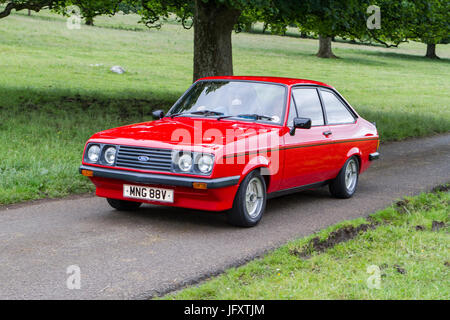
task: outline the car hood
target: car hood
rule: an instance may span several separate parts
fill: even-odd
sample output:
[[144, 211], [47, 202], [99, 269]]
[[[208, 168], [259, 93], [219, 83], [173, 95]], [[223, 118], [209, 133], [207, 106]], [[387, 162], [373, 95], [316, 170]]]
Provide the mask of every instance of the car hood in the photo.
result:
[[162, 148], [199, 149], [208, 149], [215, 150], [223, 148], [226, 145], [237, 142], [243, 139], [255, 140], [255, 137], [269, 134], [279, 137], [281, 127], [279, 126], [262, 123], [258, 123], [250, 121], [222, 120], [198, 118], [178, 117], [173, 119], [167, 117], [160, 120], [135, 124], [107, 130], [98, 133], [91, 137], [90, 141], [120, 145], [129, 145], [147, 147]]

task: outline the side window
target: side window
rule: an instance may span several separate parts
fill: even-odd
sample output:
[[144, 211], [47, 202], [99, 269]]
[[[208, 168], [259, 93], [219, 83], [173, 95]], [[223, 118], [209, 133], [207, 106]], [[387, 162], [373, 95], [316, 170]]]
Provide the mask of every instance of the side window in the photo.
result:
[[324, 125], [323, 113], [319, 97], [316, 89], [312, 88], [301, 88], [293, 90], [293, 94], [296, 104], [299, 117], [310, 118], [313, 126], [317, 126]]
[[297, 118], [297, 113], [295, 109], [295, 104], [293, 98], [291, 97], [290, 107], [289, 112], [289, 114], [287, 122], [287, 126], [292, 126], [293, 124], [293, 120], [296, 116]]
[[353, 116], [343, 103], [341, 102], [335, 94], [331, 92], [326, 90], [322, 90], [321, 93], [326, 112], [327, 118], [329, 124], [336, 124], [353, 123], [355, 120]]

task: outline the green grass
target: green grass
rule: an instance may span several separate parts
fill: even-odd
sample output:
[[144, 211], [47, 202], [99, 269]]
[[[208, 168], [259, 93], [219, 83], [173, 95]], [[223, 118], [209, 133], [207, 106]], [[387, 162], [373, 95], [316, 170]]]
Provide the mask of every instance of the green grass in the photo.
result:
[[[192, 82], [192, 32], [172, 23], [166, 25], [160, 30], [149, 30], [136, 22], [140, 19], [135, 15], [96, 18], [97, 27], [84, 27], [80, 30], [67, 30], [64, 18], [47, 12], [29, 17], [21, 13], [0, 20], [1, 41], [0, 46], [0, 146], [4, 151], [0, 156], [0, 204], [47, 197], [55, 197], [94, 190], [89, 181], [77, 174], [84, 142], [95, 132], [111, 127], [151, 119], [150, 112], [159, 107], [168, 108]], [[396, 140], [450, 131], [450, 92], [445, 89], [450, 77], [450, 51], [448, 46], [438, 46], [439, 61], [430, 61], [421, 57], [425, 51], [425, 45], [412, 42], [395, 49], [335, 43], [335, 53], [342, 59], [326, 60], [316, 58], [317, 40], [243, 33], [233, 35], [235, 75], [268, 75], [307, 78], [326, 82], [337, 87], [361, 115], [372, 121], [376, 121], [383, 141]], [[122, 65], [128, 72], [123, 75], [112, 74], [109, 70], [112, 65]]]
[[[394, 206], [373, 214], [370, 220], [359, 219], [338, 224], [309, 237], [292, 242], [263, 257], [244, 266], [228, 270], [225, 274], [201, 284], [164, 297], [164, 299], [437, 299], [448, 300], [450, 296], [450, 257], [449, 214], [450, 192], [437, 192], [404, 199], [401, 206]], [[306, 259], [298, 257], [295, 252], [304, 250], [311, 239], [317, 236], [321, 239], [326, 239], [331, 232], [350, 225], [356, 226], [374, 221], [380, 223], [377, 228], [360, 234], [353, 239], [339, 244], [321, 253], [313, 252], [310, 258]], [[367, 272], [368, 266], [378, 266], [380, 271], [380, 288], [368, 288], [367, 279], [372, 275]], [[437, 231], [432, 231], [432, 221], [446, 222], [446, 227]], [[420, 231], [416, 230], [416, 226], [423, 226], [424, 230]]]

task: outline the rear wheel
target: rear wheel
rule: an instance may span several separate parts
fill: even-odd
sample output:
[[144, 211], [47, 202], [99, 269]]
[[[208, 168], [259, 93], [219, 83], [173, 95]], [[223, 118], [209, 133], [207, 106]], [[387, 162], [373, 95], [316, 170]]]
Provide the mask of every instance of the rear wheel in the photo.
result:
[[137, 202], [129, 201], [113, 199], [107, 198], [107, 202], [108, 202], [110, 206], [120, 211], [132, 211], [138, 209], [142, 204], [143, 203]]
[[329, 188], [332, 195], [338, 198], [348, 198], [352, 197], [356, 190], [359, 178], [359, 160], [354, 156], [347, 160], [343, 167], [336, 178], [330, 183]]
[[265, 209], [267, 197], [266, 192], [266, 186], [265, 181], [258, 171], [252, 171], [242, 182], [235, 197], [232, 209], [228, 213], [227, 217], [230, 224], [242, 227], [252, 227], [258, 224], [261, 219]]

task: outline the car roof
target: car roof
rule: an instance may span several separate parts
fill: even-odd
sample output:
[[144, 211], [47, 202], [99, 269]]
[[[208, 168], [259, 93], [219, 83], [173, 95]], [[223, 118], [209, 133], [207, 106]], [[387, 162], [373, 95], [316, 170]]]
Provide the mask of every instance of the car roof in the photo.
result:
[[289, 78], [279, 77], [255, 76], [217, 76], [215, 77], [205, 77], [198, 80], [198, 81], [205, 80], [233, 80], [250, 81], [254, 81], [269, 82], [287, 85], [289, 86], [301, 84], [304, 85], [317, 85], [326, 87], [333, 88], [333, 87], [324, 83], [316, 81], [304, 79]]

